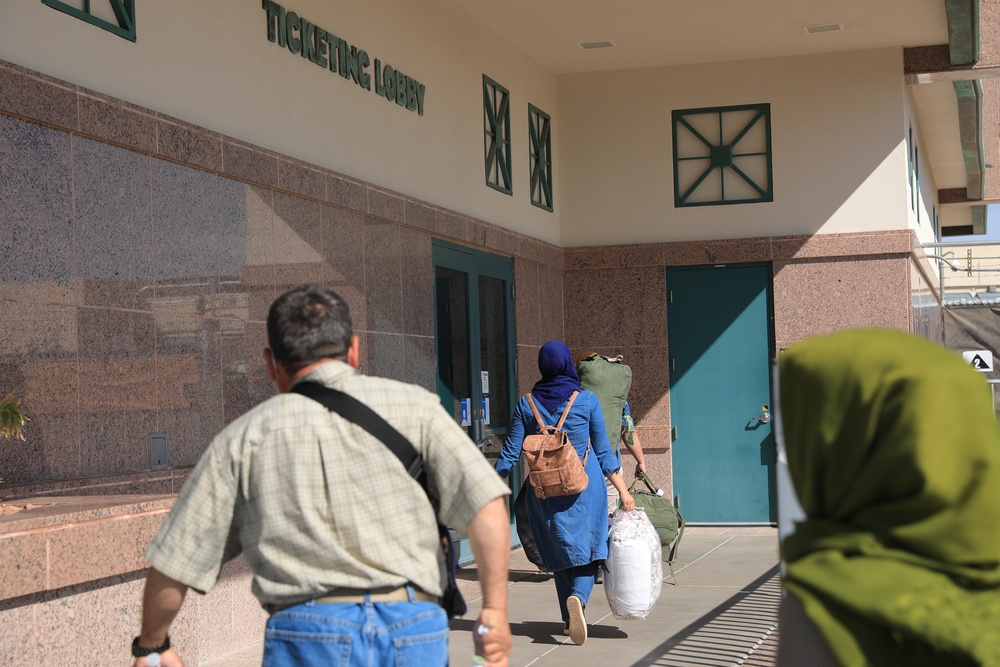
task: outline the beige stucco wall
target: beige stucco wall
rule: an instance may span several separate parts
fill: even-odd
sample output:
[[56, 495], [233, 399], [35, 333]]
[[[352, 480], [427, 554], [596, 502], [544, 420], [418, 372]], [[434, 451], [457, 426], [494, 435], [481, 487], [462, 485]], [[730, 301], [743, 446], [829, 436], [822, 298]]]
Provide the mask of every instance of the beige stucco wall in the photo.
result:
[[[0, 58], [286, 155], [552, 242], [558, 241], [560, 201], [552, 214], [530, 204], [528, 165], [528, 103], [535, 105], [553, 117], [553, 149], [558, 145], [559, 125], [554, 76], [449, 0], [423, 0], [403, 3], [386, 0], [335, 4], [321, 0], [283, 0], [280, 4], [405, 73], [427, 85], [424, 116], [407, 110], [267, 40], [267, 16], [259, 1], [237, 0], [138, 2], [135, 44], [38, 2], [5, 2], [0, 9]], [[511, 91], [513, 197], [486, 187], [484, 172], [482, 77], [484, 73]], [[555, 152], [556, 192], [561, 157]]]
[[[568, 246], [737, 238], [774, 235], [860, 232], [907, 228], [907, 194], [901, 49], [889, 49], [784, 59], [772, 59], [565, 76], [559, 78], [563, 243]], [[674, 209], [672, 177], [671, 110], [767, 102], [771, 107], [774, 202]]]

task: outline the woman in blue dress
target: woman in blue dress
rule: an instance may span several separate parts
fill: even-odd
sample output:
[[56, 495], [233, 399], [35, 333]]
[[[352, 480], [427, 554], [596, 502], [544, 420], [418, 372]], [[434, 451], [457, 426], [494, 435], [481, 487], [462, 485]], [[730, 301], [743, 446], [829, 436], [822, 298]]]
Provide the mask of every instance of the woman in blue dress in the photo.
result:
[[[542, 419], [548, 426], [557, 424], [572, 393], [579, 391], [562, 426], [582, 460], [590, 447], [585, 466], [589, 480], [587, 488], [579, 494], [538, 499], [532, 490], [526, 494], [530, 528], [546, 568], [553, 572], [564, 631], [575, 644], [583, 644], [587, 636], [584, 610], [594, 585], [598, 566], [608, 555], [607, 493], [602, 477], [607, 476], [619, 492], [624, 510], [632, 510], [635, 504], [620, 473], [620, 463], [608, 440], [600, 403], [595, 394], [581, 389], [569, 348], [562, 341], [549, 341], [540, 349], [538, 362], [541, 379], [533, 387], [531, 395]], [[525, 436], [539, 433], [539, 426], [526, 397], [520, 399], [514, 413], [508, 436], [501, 450], [496, 470], [505, 479], [520, 456]]]

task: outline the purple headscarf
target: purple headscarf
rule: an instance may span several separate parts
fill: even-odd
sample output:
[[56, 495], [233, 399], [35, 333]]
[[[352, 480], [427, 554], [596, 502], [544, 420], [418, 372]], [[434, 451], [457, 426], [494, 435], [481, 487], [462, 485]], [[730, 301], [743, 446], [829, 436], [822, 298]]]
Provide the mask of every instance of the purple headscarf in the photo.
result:
[[560, 405], [564, 403], [574, 391], [580, 391], [580, 385], [578, 377], [569, 348], [562, 341], [552, 340], [544, 344], [539, 351], [538, 364], [542, 377], [534, 386], [531, 392], [532, 398], [546, 408], [550, 413], [554, 413]]

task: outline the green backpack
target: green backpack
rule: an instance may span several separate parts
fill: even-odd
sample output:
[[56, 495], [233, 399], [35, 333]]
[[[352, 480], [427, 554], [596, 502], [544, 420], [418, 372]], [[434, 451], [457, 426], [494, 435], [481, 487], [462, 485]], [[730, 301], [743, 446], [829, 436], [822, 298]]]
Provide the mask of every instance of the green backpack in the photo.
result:
[[[646, 473], [641, 472], [629, 488], [629, 492], [633, 496], [637, 508], [641, 507], [653, 525], [660, 539], [662, 547], [662, 560], [667, 563], [673, 582], [677, 583], [673, 568], [673, 564], [684, 531], [685, 521], [679, 512], [674, 506], [670, 498], [658, 495], [652, 481]], [[648, 490], [634, 488], [641, 478]], [[619, 499], [619, 508], [622, 503]]]
[[621, 357], [610, 358], [597, 354], [591, 354], [580, 361], [577, 370], [582, 389], [588, 390], [597, 395], [601, 405], [608, 438], [613, 450], [617, 453], [619, 446], [624, 405], [632, 383], [632, 369], [621, 361]]

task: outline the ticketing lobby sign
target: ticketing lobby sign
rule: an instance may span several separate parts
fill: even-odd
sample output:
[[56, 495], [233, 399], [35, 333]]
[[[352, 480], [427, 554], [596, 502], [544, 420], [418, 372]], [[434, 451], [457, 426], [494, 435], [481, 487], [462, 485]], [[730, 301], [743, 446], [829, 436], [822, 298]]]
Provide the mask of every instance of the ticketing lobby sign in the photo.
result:
[[426, 85], [377, 58], [373, 62], [367, 52], [302, 17], [271, 0], [263, 0], [262, 5], [267, 17], [267, 36], [268, 40], [311, 62], [353, 82], [365, 90], [371, 91], [373, 87], [376, 94], [422, 116], [424, 112]]

